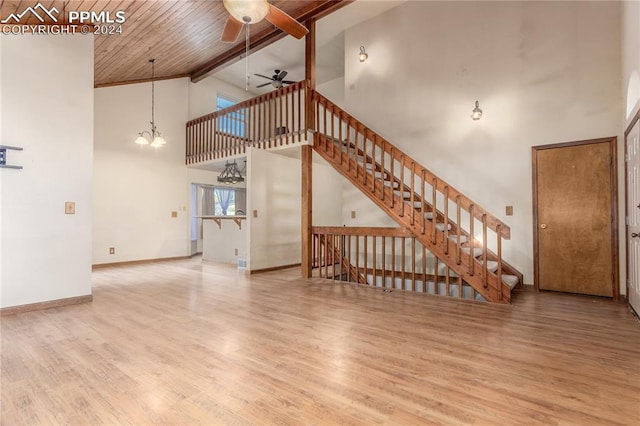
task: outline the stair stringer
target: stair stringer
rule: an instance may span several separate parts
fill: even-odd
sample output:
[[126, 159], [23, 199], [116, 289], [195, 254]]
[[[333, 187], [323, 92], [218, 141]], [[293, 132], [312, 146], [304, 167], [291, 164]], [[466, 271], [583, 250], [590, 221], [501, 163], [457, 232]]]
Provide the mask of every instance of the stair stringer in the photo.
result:
[[[328, 140], [330, 138], [315, 132], [313, 149], [337, 171], [347, 179], [397, 223], [402, 227], [408, 230], [422, 244], [486, 299], [495, 303], [510, 303], [511, 297], [511, 288], [502, 282], [502, 299], [498, 293], [498, 279], [496, 274], [487, 270], [486, 284], [485, 288], [483, 273], [485, 271], [480, 262], [473, 257], [471, 261], [468, 256], [461, 256], [459, 264], [454, 251], [444, 249], [446, 244], [444, 232], [436, 232], [436, 243], [432, 241], [434, 223], [430, 221], [425, 221], [423, 234], [422, 221], [415, 220], [411, 224], [411, 214], [405, 214], [413, 209], [401, 196], [397, 196], [392, 189], [385, 186], [382, 180], [376, 179], [373, 173], [368, 172], [363, 176], [359, 171], [360, 167], [347, 167], [348, 160], [341, 164], [337, 159], [321, 149], [319, 139], [323, 137]], [[382, 194], [384, 190], [382, 199], [376, 194]]]

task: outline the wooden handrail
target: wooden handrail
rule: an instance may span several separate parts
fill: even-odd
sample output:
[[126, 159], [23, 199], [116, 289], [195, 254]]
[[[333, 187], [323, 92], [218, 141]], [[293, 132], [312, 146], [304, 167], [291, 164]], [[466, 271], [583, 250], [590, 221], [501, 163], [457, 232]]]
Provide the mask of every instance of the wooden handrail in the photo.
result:
[[306, 81], [301, 81], [277, 90], [244, 101], [221, 110], [210, 113], [188, 121], [186, 125], [186, 163], [191, 164], [244, 154], [247, 147], [270, 148], [283, 146], [302, 141], [306, 136], [307, 123], [303, 120], [305, 105], [307, 85]]
[[390, 237], [410, 237], [412, 236], [411, 232], [404, 228], [376, 227], [322, 227], [314, 226], [312, 229], [312, 233], [319, 234], [344, 235], [349, 236], [362, 236], [367, 235], [367, 236]]
[[[431, 182], [435, 180], [437, 183], [435, 189], [443, 195], [448, 190], [448, 199], [455, 202], [456, 200], [460, 203], [460, 207], [468, 212], [473, 205], [474, 217], [482, 222], [484, 214], [487, 219], [487, 226], [496, 232], [500, 224], [500, 232], [503, 238], [510, 239], [510, 227], [507, 225], [477, 203], [467, 197], [460, 191], [437, 176], [414, 159], [396, 147], [392, 149], [387, 148], [392, 145], [381, 136], [376, 134], [362, 123], [336, 105], [316, 91], [312, 91], [312, 100], [323, 106], [326, 110], [331, 111], [333, 115], [337, 112], [342, 120], [347, 126], [357, 130], [357, 133], [376, 135], [369, 140], [384, 152], [389, 154], [393, 160], [398, 162], [402, 166], [399, 174], [403, 174], [405, 168], [411, 170], [413, 165], [419, 165], [415, 174], [424, 176], [426, 182]], [[365, 135], [365, 140], [369, 139]]]

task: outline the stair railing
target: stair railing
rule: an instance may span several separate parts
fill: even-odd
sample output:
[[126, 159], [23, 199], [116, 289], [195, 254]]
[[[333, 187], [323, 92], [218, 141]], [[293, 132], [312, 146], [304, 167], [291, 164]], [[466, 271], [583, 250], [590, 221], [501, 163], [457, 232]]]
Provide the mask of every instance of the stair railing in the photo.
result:
[[[321, 231], [325, 228], [316, 228], [321, 232], [313, 234], [312, 245], [312, 269], [319, 269], [319, 277], [337, 279], [354, 282], [361, 284], [366, 284], [366, 278], [357, 271], [356, 267], [352, 265], [347, 255], [347, 249], [344, 237]], [[334, 228], [326, 228], [330, 230]], [[337, 267], [341, 268], [338, 271]]]
[[261, 148], [274, 148], [300, 142], [306, 137], [305, 108], [307, 85], [305, 81], [296, 83], [189, 121], [186, 126], [186, 164], [192, 164], [232, 156], [245, 154], [247, 146], [255, 146]]
[[[348, 282], [355, 282], [389, 290], [400, 290], [427, 293], [444, 296], [481, 300], [478, 293], [464, 282], [460, 291], [461, 279], [442, 259], [435, 255], [407, 230], [402, 228], [352, 227], [312, 227], [312, 237], [314, 258], [319, 277]], [[336, 259], [333, 262], [325, 259]]]
[[[500, 301], [503, 296], [503, 290], [502, 275], [504, 270], [517, 275], [522, 283], [522, 275], [502, 259], [502, 239], [510, 239], [510, 227], [398, 148], [390, 143], [316, 91], [312, 91], [311, 95], [316, 115], [316, 148], [337, 164], [343, 173], [349, 174], [355, 183], [380, 206], [393, 210], [403, 223], [424, 239], [430, 240], [432, 251], [447, 255], [450, 261], [455, 261], [459, 274], [470, 277], [479, 275], [484, 289], [491, 290]], [[492, 264], [495, 273], [489, 270], [489, 262], [497, 262], [497, 269]]]

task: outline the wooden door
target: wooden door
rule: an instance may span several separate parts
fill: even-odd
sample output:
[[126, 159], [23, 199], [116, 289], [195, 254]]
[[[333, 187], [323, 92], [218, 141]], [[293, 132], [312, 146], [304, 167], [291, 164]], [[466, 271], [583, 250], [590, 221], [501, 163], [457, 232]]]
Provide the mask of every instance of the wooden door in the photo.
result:
[[626, 235], [627, 241], [627, 293], [629, 303], [636, 313], [640, 315], [640, 112], [638, 112], [634, 121], [625, 134], [626, 186], [626, 205], [627, 231]]
[[617, 238], [615, 152], [616, 138], [534, 147], [532, 153], [534, 194], [534, 284], [537, 289], [613, 297], [618, 296], [617, 271]]

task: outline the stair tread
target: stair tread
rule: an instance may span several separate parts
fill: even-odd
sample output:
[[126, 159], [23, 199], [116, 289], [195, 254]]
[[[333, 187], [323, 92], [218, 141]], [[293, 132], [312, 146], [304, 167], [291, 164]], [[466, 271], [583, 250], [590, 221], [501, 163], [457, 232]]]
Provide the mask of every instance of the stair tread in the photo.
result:
[[466, 243], [468, 241], [468, 237], [463, 235], [464, 236], [454, 235], [449, 235], [448, 238], [453, 241], [456, 242], [457, 242], [459, 238], [461, 244], [464, 243]]
[[[497, 271], [498, 267], [498, 263], [497, 261], [489, 260], [487, 262], [487, 269], [490, 271], [495, 273]], [[482, 264], [483, 262], [481, 261], [480, 263]]]
[[518, 277], [514, 275], [504, 274], [502, 276], [502, 282], [512, 289], [519, 283], [519, 281]]
[[[474, 257], [478, 257], [478, 256], [482, 255], [483, 251], [482, 248], [474, 247]], [[462, 247], [461, 249], [464, 254], [469, 255], [471, 250], [471, 248], [469, 247]]]
[[[444, 232], [445, 228], [445, 224], [440, 222], [435, 224], [436, 229], [441, 232]], [[451, 224], [446, 224], [448, 230], [452, 229], [451, 228]]]

